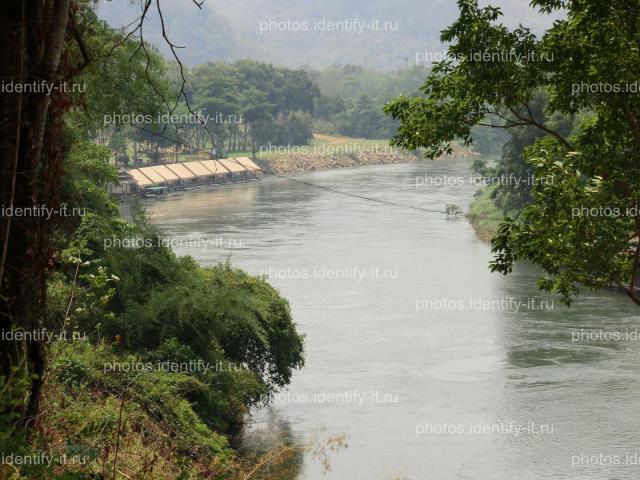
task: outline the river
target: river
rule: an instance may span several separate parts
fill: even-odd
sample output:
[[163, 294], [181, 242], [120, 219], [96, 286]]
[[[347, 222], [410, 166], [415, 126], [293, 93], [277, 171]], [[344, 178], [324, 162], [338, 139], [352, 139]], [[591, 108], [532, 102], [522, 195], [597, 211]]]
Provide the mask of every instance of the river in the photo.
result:
[[[346, 434], [348, 447], [330, 456], [330, 473], [309, 453], [301, 460], [299, 480], [355, 479], [640, 479], [640, 374], [640, 349], [637, 334], [640, 311], [615, 292], [587, 292], [569, 309], [535, 289], [537, 270], [524, 264], [508, 277], [489, 273], [490, 247], [476, 238], [468, 222], [441, 214], [374, 202], [270, 176], [258, 181], [181, 194], [147, 204], [152, 219], [174, 243], [178, 254], [189, 254], [206, 265], [230, 259], [233, 264], [253, 274], [268, 274], [271, 282], [289, 301], [299, 329], [306, 337], [306, 367], [295, 374], [291, 386], [275, 399], [273, 406], [255, 413], [245, 435], [250, 439], [267, 429], [277, 429], [301, 444], [318, 435]], [[466, 209], [477, 187], [468, 181], [470, 159], [313, 172], [295, 175], [296, 179], [376, 199], [441, 211], [450, 203]], [[416, 187], [416, 183], [423, 183], [426, 175], [433, 185]]]

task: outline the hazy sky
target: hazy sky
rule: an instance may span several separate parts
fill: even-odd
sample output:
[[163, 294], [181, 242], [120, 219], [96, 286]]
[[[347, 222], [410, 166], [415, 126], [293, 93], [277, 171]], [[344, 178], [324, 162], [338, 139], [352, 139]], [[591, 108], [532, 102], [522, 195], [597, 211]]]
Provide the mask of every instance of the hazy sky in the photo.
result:
[[[458, 11], [456, 3], [451, 0], [345, 0], [338, 2], [332, 0], [208, 0], [200, 11], [190, 0], [171, 0], [162, 3], [170, 36], [175, 43], [187, 46], [180, 50], [180, 57], [191, 66], [209, 61], [249, 58], [295, 67], [305, 64], [317, 67], [334, 63], [363, 65], [387, 69], [412, 65], [420, 52], [442, 50], [439, 40], [440, 31], [456, 19]], [[482, 2], [504, 7], [505, 23], [512, 26], [522, 23], [539, 33], [551, 24], [552, 19], [531, 9], [525, 0], [500, 0], [496, 2]], [[111, 24], [118, 27], [131, 23], [140, 13], [139, 2], [103, 1], [99, 14]], [[155, 13], [146, 24], [144, 33], [148, 40], [159, 45], [165, 55], [170, 54], [161, 39]]]

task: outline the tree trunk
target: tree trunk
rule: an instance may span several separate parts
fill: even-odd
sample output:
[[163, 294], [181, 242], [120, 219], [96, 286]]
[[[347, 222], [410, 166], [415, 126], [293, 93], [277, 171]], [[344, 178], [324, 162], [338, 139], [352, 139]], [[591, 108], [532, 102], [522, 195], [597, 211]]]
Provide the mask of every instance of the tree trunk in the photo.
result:
[[[4, 84], [21, 85], [20, 92], [0, 95], [0, 170], [3, 174], [0, 183], [0, 204], [4, 207], [45, 207], [49, 209], [59, 209], [59, 187], [62, 170], [63, 147], [60, 134], [63, 128], [62, 116], [68, 105], [65, 92], [53, 89], [49, 95], [34, 85], [57, 85], [63, 74], [60, 60], [64, 49], [67, 24], [70, 14], [71, 0], [4, 0], [0, 9], [0, 29], [4, 32], [0, 40], [0, 55]], [[27, 331], [40, 330], [46, 326], [46, 286], [47, 274], [51, 266], [52, 246], [51, 240], [56, 214], [49, 219], [33, 208], [29, 215], [17, 216], [12, 212], [3, 214], [0, 223], [0, 329], [7, 330], [21, 329]], [[45, 366], [44, 345], [40, 342], [0, 342], [0, 376], [14, 375], [16, 368], [24, 368], [24, 372], [32, 376], [28, 401], [22, 412], [27, 418], [37, 416]]]

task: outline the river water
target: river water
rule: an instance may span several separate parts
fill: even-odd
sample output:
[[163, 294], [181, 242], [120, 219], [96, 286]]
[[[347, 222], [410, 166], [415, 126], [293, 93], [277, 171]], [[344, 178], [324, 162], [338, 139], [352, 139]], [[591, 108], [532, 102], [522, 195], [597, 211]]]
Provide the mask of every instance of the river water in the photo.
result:
[[[334, 479], [640, 479], [640, 349], [637, 334], [640, 311], [615, 292], [587, 292], [569, 309], [535, 289], [536, 269], [523, 264], [509, 277], [489, 273], [490, 249], [463, 219], [360, 199], [273, 176], [256, 182], [181, 194], [147, 204], [153, 220], [170, 237], [178, 254], [189, 254], [206, 265], [230, 259], [233, 264], [253, 274], [266, 274], [289, 302], [299, 329], [306, 337], [306, 367], [295, 374], [290, 388], [277, 396], [272, 407], [255, 412], [245, 434], [248, 443], [273, 429], [300, 443], [345, 433], [348, 447], [329, 456], [332, 470], [328, 473], [311, 452], [304, 455], [297, 466], [299, 480]], [[470, 159], [295, 174], [296, 179], [354, 194], [439, 211], [454, 203], [466, 210], [477, 187], [468, 181]]]

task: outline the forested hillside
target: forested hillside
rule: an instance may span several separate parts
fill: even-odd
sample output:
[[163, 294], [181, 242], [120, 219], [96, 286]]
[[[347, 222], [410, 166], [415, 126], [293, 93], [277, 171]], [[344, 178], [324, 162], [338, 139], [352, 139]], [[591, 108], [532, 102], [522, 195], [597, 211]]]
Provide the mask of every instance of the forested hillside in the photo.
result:
[[[338, 63], [391, 69], [414, 65], [417, 53], [426, 51], [439, 52], [443, 50], [439, 40], [440, 31], [453, 21], [459, 12], [455, 1], [447, 0], [374, 0], [368, 1], [354, 0], [337, 2], [333, 0], [302, 1], [236, 0], [232, 1], [212, 0], [203, 3], [201, 11], [194, 11], [191, 0], [173, 0], [163, 5], [169, 33], [177, 45], [189, 45], [179, 53], [187, 64], [194, 65], [214, 60], [248, 58], [294, 67], [309, 65], [316, 68]], [[540, 15], [517, 0], [502, 0], [493, 4], [505, 6], [506, 22], [513, 24], [521, 23], [540, 29], [550, 24], [550, 19]], [[101, 1], [100, 15], [114, 26], [126, 26], [140, 14], [137, 2], [126, 5], [122, 2]], [[160, 46], [164, 54], [170, 54], [169, 49], [161, 39], [160, 19], [153, 17], [146, 27], [146, 34], [149, 41]], [[346, 22], [332, 29], [329, 22]]]

